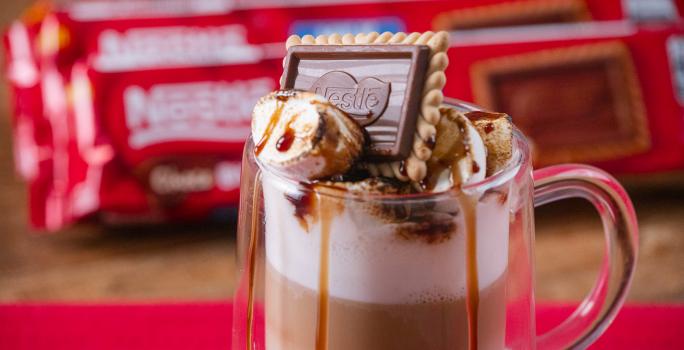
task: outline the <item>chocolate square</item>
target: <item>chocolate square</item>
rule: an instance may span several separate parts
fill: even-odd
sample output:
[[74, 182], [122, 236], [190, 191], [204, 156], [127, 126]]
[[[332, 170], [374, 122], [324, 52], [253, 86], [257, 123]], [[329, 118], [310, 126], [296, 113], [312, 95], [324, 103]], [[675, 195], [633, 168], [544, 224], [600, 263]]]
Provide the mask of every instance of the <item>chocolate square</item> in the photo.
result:
[[429, 47], [424, 45], [296, 45], [289, 48], [284, 68], [284, 80], [281, 87], [285, 89], [309, 90], [325, 97], [332, 103], [357, 120], [367, 130], [372, 145], [366, 155], [366, 159], [388, 161], [405, 159], [411, 153], [430, 51]]
[[462, 30], [529, 25], [570, 23], [590, 20], [591, 18], [583, 0], [559, 0], [555, 1], [543, 0], [528, 0], [485, 5], [458, 9], [438, 14], [433, 21], [433, 29], [438, 30]]
[[537, 160], [540, 165], [565, 162], [587, 162], [617, 159], [647, 150], [650, 144], [643, 103], [636, 75], [626, 47], [622, 43], [609, 42], [605, 43], [542, 51], [481, 62], [473, 67], [473, 82], [476, 101], [491, 109], [508, 113], [519, 128], [534, 141]]

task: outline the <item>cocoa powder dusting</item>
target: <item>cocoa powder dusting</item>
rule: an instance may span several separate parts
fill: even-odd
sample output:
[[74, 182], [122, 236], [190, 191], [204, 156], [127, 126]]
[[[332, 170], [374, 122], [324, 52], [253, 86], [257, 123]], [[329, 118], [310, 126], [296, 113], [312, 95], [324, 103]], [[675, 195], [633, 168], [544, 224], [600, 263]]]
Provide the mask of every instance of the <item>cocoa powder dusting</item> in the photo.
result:
[[502, 117], [506, 117], [506, 113], [500, 113], [481, 111], [473, 111], [465, 113], [465, 116], [472, 121], [485, 120], [496, 120]]
[[436, 244], [444, 242], [450, 239], [456, 230], [456, 225], [453, 220], [439, 220], [431, 221], [428, 219], [424, 221], [404, 223], [399, 225], [395, 231], [396, 234], [401, 238], [407, 240], [412, 240], [417, 239], [422, 240], [426, 243], [431, 244]]

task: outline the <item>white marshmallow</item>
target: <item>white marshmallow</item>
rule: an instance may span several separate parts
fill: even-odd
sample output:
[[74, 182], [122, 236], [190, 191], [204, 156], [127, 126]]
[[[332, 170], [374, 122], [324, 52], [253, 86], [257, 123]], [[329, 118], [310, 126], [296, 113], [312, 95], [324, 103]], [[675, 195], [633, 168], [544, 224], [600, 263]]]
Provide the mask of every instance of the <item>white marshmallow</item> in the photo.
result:
[[[487, 165], [487, 149], [480, 134], [468, 118], [454, 110], [446, 110], [441, 111], [444, 115], [438, 127], [436, 149], [428, 163], [428, 172], [434, 171], [433, 166], [442, 171], [433, 175], [436, 179], [434, 187], [428, 190], [435, 192], [442, 192], [451, 188], [483, 181], [486, 177]], [[456, 157], [456, 170], [452, 166], [442, 169], [440, 157], [448, 158]], [[458, 150], [452, 146], [457, 142], [462, 142], [466, 145], [464, 154], [456, 154]], [[439, 150], [443, 146], [443, 150]]]
[[[254, 107], [252, 121], [252, 136], [259, 160], [296, 178], [311, 180], [322, 178], [346, 172], [361, 154], [364, 141], [363, 129], [353, 119], [330, 103], [323, 97], [309, 92], [293, 91], [278, 91], [262, 98]], [[286, 147], [279, 147], [287, 135], [289, 139]]]

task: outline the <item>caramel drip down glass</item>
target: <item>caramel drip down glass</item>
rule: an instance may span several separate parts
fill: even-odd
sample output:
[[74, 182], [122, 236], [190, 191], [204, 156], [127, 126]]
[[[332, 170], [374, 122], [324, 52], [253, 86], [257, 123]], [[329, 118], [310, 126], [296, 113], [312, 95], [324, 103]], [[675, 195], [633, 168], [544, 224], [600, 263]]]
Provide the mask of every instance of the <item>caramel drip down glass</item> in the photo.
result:
[[[574, 164], [559, 165], [532, 171], [528, 140], [515, 129], [513, 157], [505, 169], [479, 183], [470, 184], [459, 191], [402, 195], [354, 193], [324, 186], [303, 184], [258, 162], [254, 155], [254, 143], [247, 142], [243, 159], [237, 253], [239, 272], [234, 302], [233, 350], [300, 350], [453, 349], [546, 349], [585, 348], [599, 337], [611, 323], [624, 301], [635, 269], [638, 245], [638, 228], [633, 206], [625, 191], [613, 177], [594, 167]], [[605, 242], [604, 257], [596, 283], [574, 312], [562, 323], [546, 333], [537, 334], [535, 324], [534, 269], [534, 207], [566, 198], [584, 198], [597, 209], [603, 223]], [[448, 104], [463, 111], [480, 110], [476, 106], [449, 99]]]

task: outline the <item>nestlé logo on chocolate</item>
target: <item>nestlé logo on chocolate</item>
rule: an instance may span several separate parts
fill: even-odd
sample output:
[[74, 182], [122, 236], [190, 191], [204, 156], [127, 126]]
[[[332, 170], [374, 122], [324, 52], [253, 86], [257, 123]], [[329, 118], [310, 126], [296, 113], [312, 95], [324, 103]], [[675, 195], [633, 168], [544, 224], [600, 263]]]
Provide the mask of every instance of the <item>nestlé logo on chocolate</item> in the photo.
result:
[[350, 74], [343, 71], [332, 71], [325, 74], [316, 80], [311, 87], [310, 90], [327, 98], [330, 102], [356, 119], [363, 126], [369, 125], [375, 122], [383, 113], [387, 106], [391, 89], [391, 83], [372, 77], [368, 77], [363, 79], [359, 82]]

